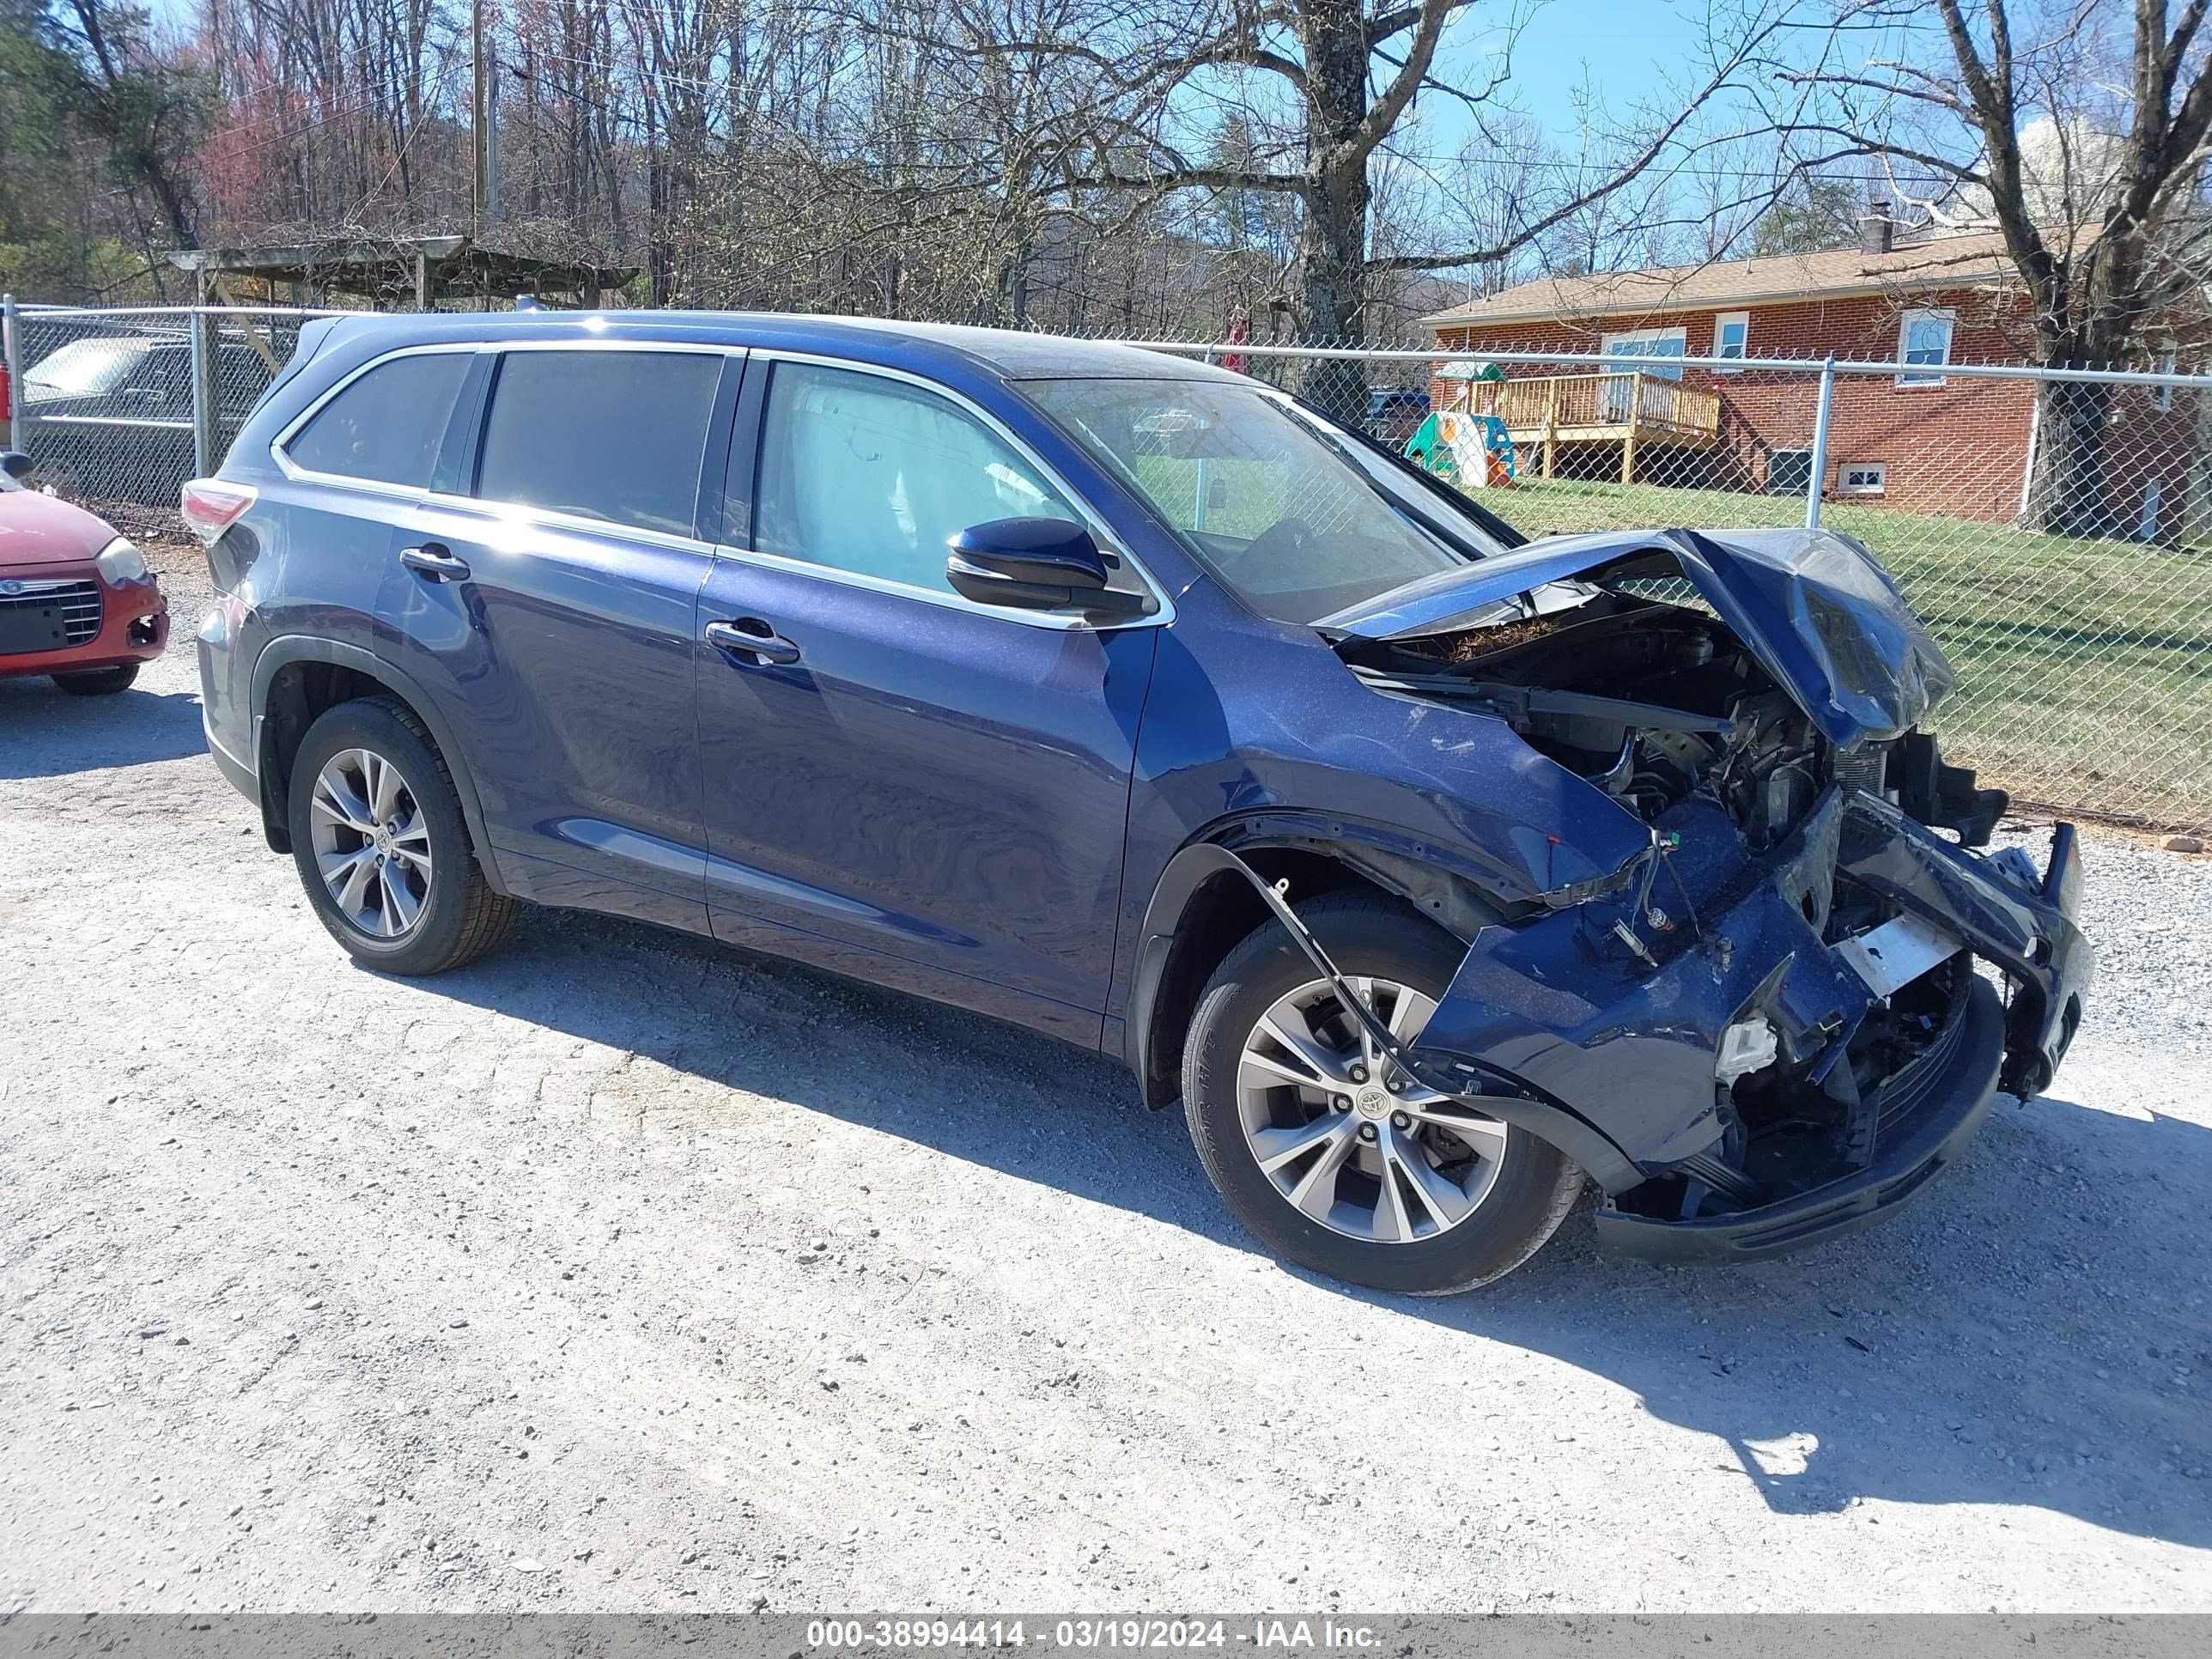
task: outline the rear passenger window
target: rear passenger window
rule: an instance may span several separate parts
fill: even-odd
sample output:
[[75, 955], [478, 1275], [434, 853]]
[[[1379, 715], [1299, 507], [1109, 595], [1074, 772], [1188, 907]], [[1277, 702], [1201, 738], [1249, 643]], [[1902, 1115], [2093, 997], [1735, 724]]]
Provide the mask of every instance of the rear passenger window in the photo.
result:
[[686, 537], [694, 535], [696, 502], [705, 439], [723, 360], [718, 354], [593, 350], [509, 351], [501, 363], [483, 434], [476, 493], [480, 497]]
[[285, 453], [298, 467], [321, 473], [410, 488], [427, 486], [449, 413], [471, 359], [469, 352], [439, 352], [398, 357], [375, 367], [349, 384], [317, 413], [286, 447]]

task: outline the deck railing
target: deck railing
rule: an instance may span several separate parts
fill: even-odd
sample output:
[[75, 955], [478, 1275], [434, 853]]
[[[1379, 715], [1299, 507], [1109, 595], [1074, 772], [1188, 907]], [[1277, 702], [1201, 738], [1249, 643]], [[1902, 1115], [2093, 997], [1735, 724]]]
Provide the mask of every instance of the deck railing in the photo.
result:
[[1718, 438], [1723, 400], [1714, 391], [1685, 386], [1677, 378], [1638, 371], [1522, 378], [1472, 383], [1468, 390], [1474, 411], [1501, 416], [1516, 445], [1540, 444], [1541, 477], [1553, 477], [1559, 442], [1620, 441], [1622, 483], [1634, 481], [1639, 441], [1703, 444]]
[[1619, 428], [1604, 435], [1620, 437], [1633, 425], [1655, 436], [1662, 433], [1707, 439], [1718, 435], [1722, 402], [1717, 392], [1685, 385], [1673, 378], [1635, 371], [1512, 379], [1474, 385], [1474, 407], [1478, 412], [1499, 415], [1516, 438], [1541, 435], [1547, 430], [1592, 433], [1594, 428]]

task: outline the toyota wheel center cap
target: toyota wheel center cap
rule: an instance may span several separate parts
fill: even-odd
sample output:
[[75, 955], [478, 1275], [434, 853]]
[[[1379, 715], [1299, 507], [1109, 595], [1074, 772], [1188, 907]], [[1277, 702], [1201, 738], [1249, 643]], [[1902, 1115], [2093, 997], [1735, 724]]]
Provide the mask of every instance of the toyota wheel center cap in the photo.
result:
[[1359, 1116], [1370, 1121], [1379, 1121], [1389, 1116], [1393, 1103], [1387, 1091], [1380, 1086], [1370, 1085], [1360, 1090], [1355, 1097], [1355, 1107]]

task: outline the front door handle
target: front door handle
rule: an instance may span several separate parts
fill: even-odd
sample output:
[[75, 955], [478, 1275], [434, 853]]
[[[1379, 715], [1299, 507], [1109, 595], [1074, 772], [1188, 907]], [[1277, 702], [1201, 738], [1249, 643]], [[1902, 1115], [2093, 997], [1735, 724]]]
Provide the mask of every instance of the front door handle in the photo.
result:
[[434, 582], [465, 580], [470, 576], [470, 568], [466, 562], [453, 555], [445, 544], [434, 541], [402, 550], [398, 558], [403, 566]]
[[775, 632], [770, 624], [758, 618], [744, 617], [732, 621], [713, 621], [706, 624], [703, 632], [707, 641], [723, 652], [743, 654], [760, 664], [787, 665], [797, 662], [801, 655], [799, 647]]

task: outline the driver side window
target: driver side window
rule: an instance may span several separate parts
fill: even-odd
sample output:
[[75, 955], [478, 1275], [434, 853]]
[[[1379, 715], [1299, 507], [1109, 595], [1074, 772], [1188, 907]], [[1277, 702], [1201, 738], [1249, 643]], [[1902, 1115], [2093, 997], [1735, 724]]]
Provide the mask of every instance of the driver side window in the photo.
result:
[[969, 526], [1014, 516], [1082, 520], [1030, 461], [991, 430], [944, 398], [883, 375], [787, 362], [775, 366], [764, 413], [757, 514], [758, 549], [823, 566], [941, 592], [951, 592], [945, 577], [948, 538]]

